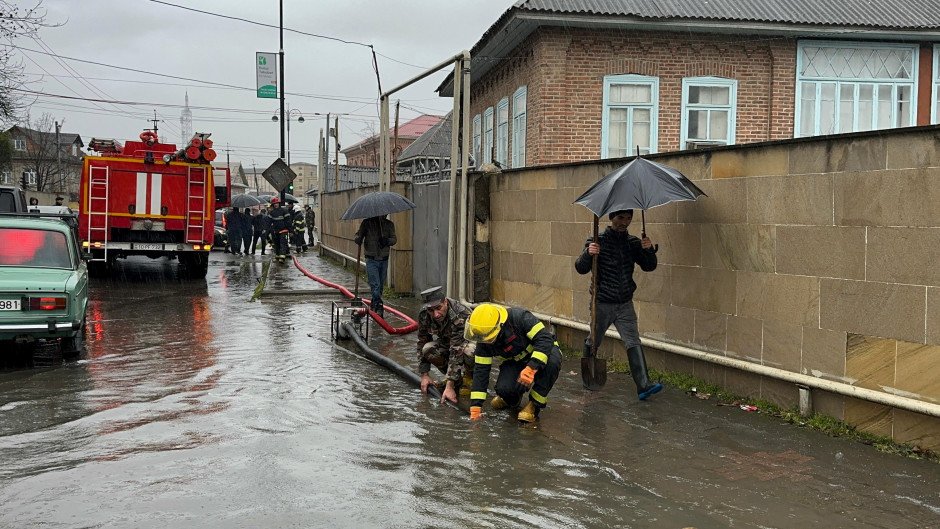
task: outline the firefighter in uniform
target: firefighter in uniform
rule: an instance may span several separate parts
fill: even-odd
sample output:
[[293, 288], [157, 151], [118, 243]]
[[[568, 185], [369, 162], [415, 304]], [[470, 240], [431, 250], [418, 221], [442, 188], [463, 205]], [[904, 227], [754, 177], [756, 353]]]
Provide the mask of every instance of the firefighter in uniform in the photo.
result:
[[421, 379], [421, 391], [426, 394], [428, 386], [434, 383], [429, 374], [432, 364], [447, 377], [441, 401], [457, 402], [457, 388], [461, 395], [469, 395], [474, 364], [473, 360], [476, 343], [467, 341], [465, 337], [465, 323], [472, 311], [458, 301], [444, 296], [443, 288], [439, 286], [421, 292], [423, 304], [418, 317], [419, 326], [418, 330], [417, 349]]
[[285, 260], [289, 253], [288, 236], [291, 226], [291, 217], [288, 210], [281, 207], [280, 200], [277, 196], [270, 201], [273, 208], [270, 215], [272, 226], [272, 235], [275, 257], [281, 261]]
[[530, 423], [535, 421], [547, 402], [547, 397], [559, 374], [561, 365], [561, 352], [555, 337], [544, 324], [530, 312], [522, 308], [509, 308], [489, 303], [482, 303], [473, 310], [465, 326], [465, 338], [477, 342], [471, 394], [470, 419], [475, 420], [481, 418], [483, 404], [487, 396], [493, 358], [502, 357], [495, 389], [497, 396], [492, 399], [491, 406], [495, 409], [518, 406], [524, 393], [528, 390], [529, 400], [516, 416], [520, 421]]
[[308, 250], [308, 246], [304, 240], [304, 233], [306, 226], [305, 218], [303, 212], [293, 204], [291, 204], [292, 229], [291, 238], [297, 254]]

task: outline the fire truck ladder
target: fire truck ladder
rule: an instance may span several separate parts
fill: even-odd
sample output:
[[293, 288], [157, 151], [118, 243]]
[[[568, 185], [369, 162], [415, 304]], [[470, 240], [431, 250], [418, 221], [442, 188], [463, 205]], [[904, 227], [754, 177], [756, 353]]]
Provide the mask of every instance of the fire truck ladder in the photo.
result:
[[206, 176], [208, 171], [202, 168], [196, 169], [189, 167], [187, 175], [188, 183], [187, 215], [186, 224], [186, 243], [201, 243], [205, 241], [206, 207]]
[[108, 261], [108, 251], [107, 242], [109, 238], [109, 167], [89, 167], [88, 201], [87, 205], [88, 219], [87, 241], [89, 242], [89, 250], [94, 247], [94, 242], [102, 242], [104, 246], [103, 258], [92, 258], [91, 261]]

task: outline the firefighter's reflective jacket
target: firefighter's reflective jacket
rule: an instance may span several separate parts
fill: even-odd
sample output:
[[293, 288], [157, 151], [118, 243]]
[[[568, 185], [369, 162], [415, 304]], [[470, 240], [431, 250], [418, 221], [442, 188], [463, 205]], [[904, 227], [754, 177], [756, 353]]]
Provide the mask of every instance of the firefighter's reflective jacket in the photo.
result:
[[306, 227], [305, 217], [303, 211], [296, 209], [291, 211], [292, 219], [292, 229], [294, 234], [304, 234]]
[[272, 228], [275, 233], [289, 233], [292, 219], [289, 211], [282, 207], [277, 207], [272, 209], [270, 216], [272, 224]]
[[499, 333], [493, 343], [478, 343], [475, 353], [475, 361], [471, 394], [471, 406], [481, 406], [487, 397], [487, 391], [490, 379], [490, 373], [494, 359], [498, 357], [505, 361], [525, 362], [528, 366], [538, 370], [544, 368], [548, 360], [548, 355], [552, 348], [557, 346], [556, 338], [544, 324], [530, 312], [522, 308], [513, 307], [508, 309], [507, 321], [502, 324]]

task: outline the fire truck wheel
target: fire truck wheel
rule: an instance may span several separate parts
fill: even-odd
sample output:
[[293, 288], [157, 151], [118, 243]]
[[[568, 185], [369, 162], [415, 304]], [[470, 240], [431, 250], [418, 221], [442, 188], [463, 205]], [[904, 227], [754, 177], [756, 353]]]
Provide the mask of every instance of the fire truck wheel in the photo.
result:
[[192, 253], [190, 254], [181, 254], [178, 256], [180, 265], [185, 268], [185, 274], [187, 278], [197, 279], [206, 278], [208, 267], [208, 254], [200, 253]]
[[109, 275], [110, 269], [109, 263], [102, 261], [92, 261], [88, 263], [88, 272], [90, 277], [97, 278], [107, 277]]

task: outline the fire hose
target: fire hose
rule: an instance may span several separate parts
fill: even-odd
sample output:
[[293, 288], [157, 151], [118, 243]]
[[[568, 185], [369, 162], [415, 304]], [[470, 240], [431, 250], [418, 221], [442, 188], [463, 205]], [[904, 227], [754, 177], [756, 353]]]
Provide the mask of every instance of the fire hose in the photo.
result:
[[[401, 335], [408, 334], [417, 330], [418, 326], [417, 322], [405, 314], [387, 305], [384, 309], [409, 323], [405, 326], [401, 327], [392, 327], [389, 323], [370, 308], [366, 309], [370, 317], [389, 334], [396, 335]], [[357, 298], [349, 289], [341, 285], [330, 282], [311, 273], [302, 266], [296, 256], [292, 256], [295, 267], [306, 276], [326, 286], [337, 289], [345, 296], [351, 299]], [[371, 305], [371, 301], [362, 299], [366, 305]]]

